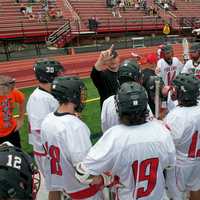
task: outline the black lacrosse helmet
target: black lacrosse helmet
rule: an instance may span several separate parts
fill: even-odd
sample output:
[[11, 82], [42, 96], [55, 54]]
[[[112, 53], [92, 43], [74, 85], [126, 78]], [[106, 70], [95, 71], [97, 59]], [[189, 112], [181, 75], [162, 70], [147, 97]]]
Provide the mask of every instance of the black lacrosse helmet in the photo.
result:
[[39, 59], [34, 65], [34, 70], [37, 80], [38, 80], [42, 83], [52, 83], [55, 77], [57, 77], [59, 74], [60, 73], [64, 71], [64, 69], [60, 62], [54, 60], [44, 59]]
[[80, 78], [76, 77], [72, 77], [64, 76], [62, 77], [56, 77], [53, 82], [52, 85], [52, 95], [61, 103], [71, 102], [75, 104], [76, 106], [76, 108], [75, 108], [77, 112], [81, 112], [83, 109], [85, 104], [86, 94], [86, 88], [83, 82]]
[[177, 94], [177, 99], [183, 101], [197, 101], [197, 99], [199, 96], [200, 80], [196, 78], [193, 74], [179, 74], [173, 81], [173, 85], [175, 86]]
[[119, 116], [132, 114], [139, 115], [144, 112], [147, 108], [148, 98], [145, 88], [139, 84], [135, 82], [127, 82], [122, 84], [118, 92], [117, 93], [115, 100], [116, 100], [117, 110], [119, 114]]
[[120, 85], [124, 83], [125, 82], [131, 81], [138, 82], [141, 80], [141, 70], [139, 65], [135, 60], [131, 59], [127, 59], [123, 61], [120, 65], [118, 72], [118, 80]]
[[40, 182], [40, 176], [38, 176], [39, 179], [35, 180], [33, 176], [37, 173], [39, 173], [35, 164], [30, 156], [24, 152], [19, 148], [13, 146], [9, 143], [6, 142], [0, 145], [0, 199], [8, 199], [27, 200], [31, 200], [35, 198], [36, 194], [39, 189]]

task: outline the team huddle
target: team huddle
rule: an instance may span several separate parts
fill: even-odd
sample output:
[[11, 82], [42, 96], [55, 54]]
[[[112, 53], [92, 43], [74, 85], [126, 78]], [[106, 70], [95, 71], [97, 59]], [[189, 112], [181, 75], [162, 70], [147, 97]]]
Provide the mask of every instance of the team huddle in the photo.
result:
[[[86, 124], [79, 118], [84, 108], [86, 99], [86, 88], [82, 80], [77, 77], [63, 76], [64, 68], [58, 61], [43, 59], [36, 62], [34, 66], [34, 70], [36, 77], [39, 82], [38, 86], [30, 96], [26, 107], [30, 130], [29, 143], [33, 145], [34, 157], [41, 174], [44, 178], [49, 200], [60, 200], [64, 197], [73, 200], [82, 199], [101, 200], [106, 199], [104, 188], [109, 188], [112, 198], [118, 200], [165, 200], [167, 195], [169, 200], [200, 200], [200, 108], [199, 104], [200, 88], [199, 72], [200, 64], [200, 44], [192, 44], [190, 51], [190, 59], [183, 64], [173, 54], [172, 45], [165, 45], [161, 47], [161, 53], [155, 70], [147, 69], [142, 70], [138, 61], [132, 58], [119, 63], [119, 55], [111, 48], [101, 53], [91, 72], [91, 77], [100, 95], [101, 111], [101, 124], [103, 135], [93, 147], [90, 140], [90, 131]], [[30, 199], [34, 197], [23, 197], [15, 195], [2, 196], [3, 199]], [[163, 114], [156, 119], [155, 114], [158, 107]], [[4, 148], [10, 149], [9, 145], [3, 143], [0, 148]], [[5, 190], [6, 194], [10, 192]]]

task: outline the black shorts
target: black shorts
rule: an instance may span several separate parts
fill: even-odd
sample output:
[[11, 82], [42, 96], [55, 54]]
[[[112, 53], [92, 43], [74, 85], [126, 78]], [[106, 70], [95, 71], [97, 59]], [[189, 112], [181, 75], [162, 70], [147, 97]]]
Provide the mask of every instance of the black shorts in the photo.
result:
[[4, 137], [0, 137], [0, 143], [6, 142], [7, 141], [11, 143], [15, 146], [21, 148], [20, 139], [20, 135], [18, 130], [16, 131], [17, 130], [13, 130], [9, 135]]

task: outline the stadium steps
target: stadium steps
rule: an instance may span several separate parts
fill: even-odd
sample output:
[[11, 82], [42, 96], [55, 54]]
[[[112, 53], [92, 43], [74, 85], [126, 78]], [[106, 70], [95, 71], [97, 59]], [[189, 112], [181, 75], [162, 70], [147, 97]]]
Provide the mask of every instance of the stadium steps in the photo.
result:
[[200, 18], [199, 12], [200, 8], [200, 0], [199, 2], [195, 1], [197, 2], [190, 1], [192, 2], [185, 2], [185, 0], [176, 0], [176, 5], [178, 9], [179, 10], [174, 11], [170, 11], [177, 17], [198, 17]]
[[[146, 23], [147, 24], [143, 30], [161, 30], [163, 26], [163, 20], [159, 19], [159, 20], [154, 17], [149, 17], [149, 19], [147, 22], [145, 18], [146, 17], [144, 11], [138, 10], [132, 7], [131, 8], [127, 8], [126, 11], [121, 11], [122, 18], [113, 17], [111, 8], [107, 8], [106, 6], [106, 2], [101, 0], [83, 0], [79, 1], [75, 0], [69, 0], [74, 9], [79, 15], [81, 19], [82, 24], [84, 24], [87, 28], [88, 26], [88, 19], [94, 16], [96, 16], [98, 20], [99, 24], [99, 29], [98, 27], [97, 32], [110, 32], [115, 31], [140, 30], [141, 28], [137, 26], [134, 26], [135, 22], [137, 25], [137, 22], [133, 21], [131, 23], [131, 20], [138, 20], [141, 25]], [[128, 24], [123, 20], [127, 18], [129, 18], [129, 22]], [[157, 26], [154, 25], [157, 20]], [[141, 22], [142, 19], [145, 20]], [[133, 27], [131, 28], [129, 30], [129, 27]], [[153, 29], [152, 27], [153, 24]]]
[[[82, 77], [88, 77], [92, 68], [92, 67], [95, 63], [99, 55], [99, 52], [94, 52], [90, 53], [84, 53], [72, 55], [67, 55], [51, 57], [61, 62], [65, 69], [65, 74], [68, 75], [76, 75]], [[36, 82], [33, 70], [33, 65], [37, 59], [35, 57], [34, 59], [22, 60], [17, 61], [1, 62], [0, 65], [0, 70], [1, 68], [0, 74], [10, 75], [11, 76], [15, 78], [16, 78], [17, 83], [17, 87], [28, 87], [32, 86], [36, 84]], [[153, 46], [155, 47], [145, 48], [126, 49], [118, 50], [121, 60], [128, 59], [126, 58], [131, 58], [131, 52], [137, 53], [141, 56], [145, 56], [150, 53], [155, 52], [156, 54], [157, 46]], [[180, 45], [174, 45], [174, 49], [176, 49], [175, 54], [175, 56], [179, 57], [182, 61], [182, 46]], [[146, 67], [148, 66], [144, 66], [142, 67]]]
[[[200, 20], [199, 9], [200, 11], [200, 1], [196, 1], [196, 2], [193, 1], [189, 2], [185, 2], [185, 0], [176, 0], [176, 4], [177, 10], [173, 10], [172, 11], [171, 6], [169, 11], [165, 12], [164, 9], [160, 9], [160, 15], [164, 20], [171, 21], [172, 19], [172, 28], [176, 30], [182, 29], [183, 26], [186, 26], [186, 28], [199, 28], [199, 25], [197, 26], [196, 27], [195, 20]], [[187, 18], [187, 24], [182, 24], [182, 20], [183, 18]]]
[[[36, 18], [29, 20], [27, 16], [20, 13], [20, 7], [21, 3], [16, 3], [15, 0], [0, 0], [0, 38], [7, 38], [24, 37], [29, 37], [44, 36], [48, 35], [65, 23], [62, 19], [58, 19], [55, 21], [50, 21], [47, 23], [39, 23], [37, 17], [39, 12], [43, 11], [43, 15], [44, 15], [44, 11], [42, 9], [42, 4], [40, 3], [32, 3], [32, 8], [34, 17]], [[25, 6], [28, 5], [27, 1], [23, 1]], [[50, 7], [55, 5], [54, 3], [50, 3]]]
[[[82, 31], [86, 31], [84, 30], [88, 31], [87, 27], [82, 23], [80, 25], [82, 26], [78, 27], [77, 22], [75, 19], [74, 15], [72, 14], [74, 13], [78, 15], [78, 14], [74, 8], [73, 9], [73, 5], [71, 10], [69, 7], [67, 7], [64, 0], [57, 0], [56, 3], [57, 7], [61, 9], [63, 13], [64, 18], [66, 18], [70, 20], [70, 24], [71, 26], [72, 32]], [[80, 29], [80, 30], [77, 29], [81, 28]]]

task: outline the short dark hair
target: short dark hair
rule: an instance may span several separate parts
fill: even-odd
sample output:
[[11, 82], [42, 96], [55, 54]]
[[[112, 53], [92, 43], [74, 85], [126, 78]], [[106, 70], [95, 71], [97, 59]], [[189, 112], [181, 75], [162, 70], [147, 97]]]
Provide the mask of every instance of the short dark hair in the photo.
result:
[[119, 118], [121, 123], [128, 126], [137, 125], [138, 125], [146, 123], [146, 119], [148, 115], [148, 112], [147, 107], [145, 110], [137, 115], [135, 113], [131, 114], [129, 113], [125, 114], [127, 113], [122, 113], [120, 117]]

